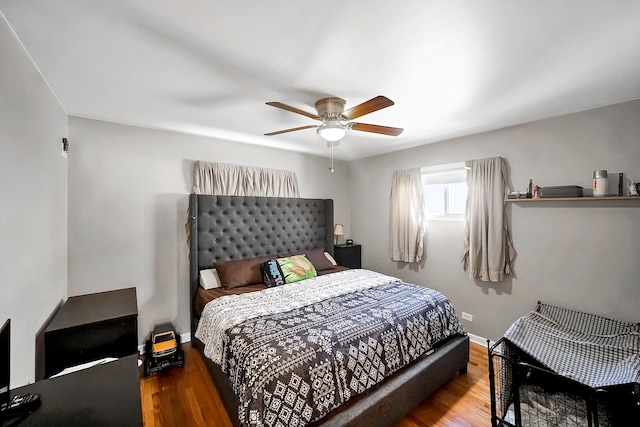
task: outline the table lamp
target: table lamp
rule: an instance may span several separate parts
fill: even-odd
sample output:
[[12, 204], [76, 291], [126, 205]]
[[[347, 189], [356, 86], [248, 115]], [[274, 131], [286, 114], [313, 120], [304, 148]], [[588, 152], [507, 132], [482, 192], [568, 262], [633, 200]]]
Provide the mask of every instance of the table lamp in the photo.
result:
[[333, 233], [335, 236], [335, 244], [337, 245], [339, 241], [339, 236], [345, 235], [344, 234], [344, 229], [342, 224], [335, 224], [334, 227]]

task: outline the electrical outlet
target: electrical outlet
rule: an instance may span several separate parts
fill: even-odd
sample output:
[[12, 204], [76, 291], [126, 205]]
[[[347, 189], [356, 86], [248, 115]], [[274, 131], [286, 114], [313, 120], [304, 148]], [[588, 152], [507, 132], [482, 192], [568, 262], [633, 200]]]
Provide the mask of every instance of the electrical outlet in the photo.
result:
[[462, 319], [472, 322], [473, 320], [473, 315], [470, 314], [463, 311], [461, 315]]

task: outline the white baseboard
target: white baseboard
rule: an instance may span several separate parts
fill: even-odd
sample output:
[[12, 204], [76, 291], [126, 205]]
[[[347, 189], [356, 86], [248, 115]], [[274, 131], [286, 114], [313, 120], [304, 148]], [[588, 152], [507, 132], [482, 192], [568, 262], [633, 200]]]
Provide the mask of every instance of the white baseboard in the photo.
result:
[[[468, 334], [470, 341], [474, 343], [482, 346], [486, 348], [487, 346], [487, 339], [480, 336], [469, 333]], [[491, 346], [495, 343], [491, 340], [489, 346]]]
[[191, 342], [191, 336], [190, 332], [185, 333], [181, 334], [180, 333], [181, 343]]

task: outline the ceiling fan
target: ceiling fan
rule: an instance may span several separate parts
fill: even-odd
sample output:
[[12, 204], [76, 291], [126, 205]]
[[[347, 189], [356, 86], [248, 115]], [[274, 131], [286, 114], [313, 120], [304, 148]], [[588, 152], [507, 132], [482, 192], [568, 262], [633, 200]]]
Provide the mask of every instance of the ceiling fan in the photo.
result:
[[397, 136], [403, 132], [402, 128], [384, 126], [354, 122], [345, 122], [393, 105], [393, 101], [383, 96], [377, 96], [345, 111], [346, 102], [343, 98], [333, 97], [322, 98], [315, 103], [316, 114], [311, 113], [279, 102], [266, 102], [267, 105], [293, 112], [323, 122], [318, 125], [310, 125], [266, 133], [267, 137], [295, 131], [314, 128], [321, 137], [330, 143], [336, 143], [345, 135], [347, 130], [354, 130], [375, 133], [392, 136]]

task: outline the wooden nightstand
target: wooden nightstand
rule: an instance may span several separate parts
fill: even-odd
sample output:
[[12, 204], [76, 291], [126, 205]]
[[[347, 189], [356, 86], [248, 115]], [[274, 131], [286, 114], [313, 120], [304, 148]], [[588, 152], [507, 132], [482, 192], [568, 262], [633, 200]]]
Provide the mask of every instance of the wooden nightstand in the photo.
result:
[[348, 245], [344, 244], [334, 245], [335, 260], [338, 264], [350, 268], [361, 268], [361, 245], [359, 244]]
[[42, 354], [36, 356], [37, 360], [43, 358], [43, 372], [36, 372], [36, 379], [48, 378], [65, 368], [107, 357], [122, 357], [137, 353], [138, 338], [137, 333], [137, 297], [135, 288], [117, 290], [71, 297], [60, 307], [44, 330]]

